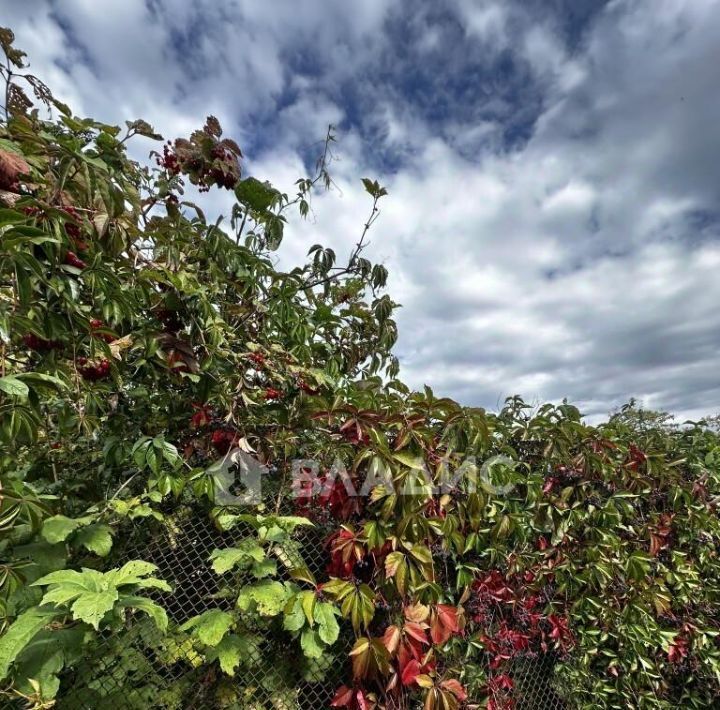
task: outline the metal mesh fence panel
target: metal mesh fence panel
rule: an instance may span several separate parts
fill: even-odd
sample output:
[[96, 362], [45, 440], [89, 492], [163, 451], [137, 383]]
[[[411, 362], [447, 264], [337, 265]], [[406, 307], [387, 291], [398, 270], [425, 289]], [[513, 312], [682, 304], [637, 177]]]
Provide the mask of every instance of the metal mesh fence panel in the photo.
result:
[[[312, 710], [329, 707], [336, 689], [351, 676], [348, 654], [355, 638], [350, 627], [344, 623], [330, 658], [317, 660], [305, 659], [297, 642], [291, 642], [287, 633], [276, 627], [248, 628], [260, 641], [246, 649], [243, 660], [234, 677], [223, 674], [217, 663], [207, 664], [188, 634], [178, 630], [185, 621], [210, 609], [231, 610], [236, 599], [223, 593], [222, 579], [211, 569], [209, 558], [214, 549], [228, 547], [248, 533], [241, 530], [220, 533], [205, 511], [182, 506], [170, 514], [165, 524], [146, 520], [125, 530], [115, 556], [110, 562], [113, 566], [132, 559], [144, 559], [158, 565], [158, 575], [170, 583], [174, 591], [157, 595], [156, 599], [168, 612], [172, 633], [163, 635], [146, 617], [132, 617], [123, 633], [98, 636], [85, 661], [63, 677], [56, 707], [60, 710], [188, 710], [192, 709], [285, 710]], [[513, 679], [513, 707], [522, 710], [557, 710], [570, 707], [558, 691], [553, 672], [555, 660], [551, 654], [516, 659], [508, 672]], [[298, 528], [294, 536], [311, 571], [322, 579], [328, 562], [327, 537], [332, 527], [320, 524], [312, 528]], [[469, 700], [482, 706], [483, 698]]]

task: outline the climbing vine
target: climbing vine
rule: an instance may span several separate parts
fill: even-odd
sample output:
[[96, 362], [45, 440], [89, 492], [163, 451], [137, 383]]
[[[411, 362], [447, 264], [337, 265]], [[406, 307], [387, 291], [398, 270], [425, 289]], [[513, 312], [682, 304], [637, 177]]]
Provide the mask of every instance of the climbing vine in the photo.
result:
[[[311, 247], [306, 264], [281, 272], [272, 258], [285, 236], [291, 210], [307, 216], [315, 191], [331, 186], [332, 129], [315, 169], [288, 194], [248, 174], [241, 151], [212, 116], [188, 137], [165, 142], [145, 120], [130, 121], [122, 128], [74, 116], [26, 66], [9, 30], [0, 30], [5, 57], [6, 119], [0, 126], [0, 503], [0, 693], [8, 703], [38, 708], [62, 702], [70, 677], [83, 679], [97, 707], [104, 689], [87, 676], [86, 653], [102, 647], [129, 692], [140, 667], [152, 678], [161, 664], [213, 669], [217, 707], [262, 707], [239, 669], [266, 664], [272, 708], [293, 707], [293, 687], [282, 664], [263, 650], [278, 637], [302, 674], [340, 668], [345, 680], [332, 690], [332, 708], [513, 708], [518, 688], [515, 660], [553, 656], [555, 691], [569, 707], [712, 707], [720, 698], [720, 438], [701, 422], [674, 428], [664, 417], [644, 418], [632, 404], [600, 426], [589, 426], [569, 403], [532, 408], [514, 397], [496, 414], [408, 388], [397, 377], [395, 303], [384, 291], [388, 272], [365, 257], [366, 238], [388, 193], [373, 179], [358, 183], [368, 196], [368, 219], [348, 241], [347, 259], [320, 244]], [[129, 526], [175, 532], [174, 509], [182, 503], [234, 541], [213, 550], [207, 559], [219, 591], [202, 612], [181, 620], [162, 605], [173, 589], [154, 564], [138, 558], [120, 565], [115, 555]], [[189, 186], [230, 193], [235, 200], [228, 219], [208, 219], [200, 201], [189, 200]], [[150, 687], [136, 706], [183, 707], [184, 680]], [[308, 529], [328, 530], [319, 574], [309, 563], [301, 539]], [[262, 469], [260, 498], [229, 482], [250, 459]], [[146, 144], [154, 162], [143, 166], [127, 157], [129, 140]], [[152, 661], [137, 650], [137, 638], [153, 649]]]

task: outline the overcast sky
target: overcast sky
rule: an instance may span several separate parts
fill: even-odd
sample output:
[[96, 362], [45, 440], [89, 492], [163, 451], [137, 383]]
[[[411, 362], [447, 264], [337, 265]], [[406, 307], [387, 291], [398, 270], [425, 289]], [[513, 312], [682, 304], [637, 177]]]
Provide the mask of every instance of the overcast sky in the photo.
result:
[[[530, 401], [569, 399], [594, 418], [633, 398], [688, 418], [720, 411], [720, 0], [444, 0], [397, 2], [386, 0], [61, 0], [4, 1], [0, 7], [0, 24], [12, 26], [34, 69], [75, 112], [115, 123], [143, 116], [168, 138], [190, 133], [211, 112], [240, 143], [246, 156], [245, 170], [288, 190], [315, 157], [328, 122], [338, 125], [337, 161], [332, 166], [338, 190], [314, 199], [312, 220], [289, 229], [279, 257], [283, 267], [300, 261], [311, 244], [321, 241], [346, 254], [358, 236], [369, 205], [359, 178], [375, 177], [389, 190], [367, 254], [390, 268], [390, 296], [404, 305], [399, 313], [401, 376], [413, 386], [431, 385], [437, 393], [495, 410], [507, 395], [518, 393]], [[138, 155], [146, 155], [151, 145], [137, 144]]]

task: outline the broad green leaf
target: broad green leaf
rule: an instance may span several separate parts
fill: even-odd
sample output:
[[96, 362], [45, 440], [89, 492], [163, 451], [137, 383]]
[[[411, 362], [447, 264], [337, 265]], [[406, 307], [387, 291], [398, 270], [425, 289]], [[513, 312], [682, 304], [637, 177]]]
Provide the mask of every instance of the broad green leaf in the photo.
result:
[[309, 625], [314, 625], [314, 611], [317, 600], [316, 595], [314, 591], [304, 591], [300, 593], [299, 598], [304, 612]]
[[217, 549], [212, 552], [210, 558], [213, 570], [218, 574], [222, 574], [227, 572], [240, 563], [249, 563], [253, 561], [257, 563], [262, 563], [265, 559], [265, 554], [262, 547], [251, 541], [244, 541], [237, 546], [223, 549]]
[[277, 573], [277, 561], [269, 559], [265, 559], [261, 561], [253, 563], [251, 570], [252, 575], [259, 579], [271, 576], [275, 576]]
[[215, 649], [215, 654], [219, 661], [222, 671], [229, 675], [234, 675], [237, 668], [241, 663], [245, 665], [251, 665], [260, 659], [260, 652], [258, 646], [258, 639], [254, 636], [247, 634], [228, 634], [222, 640]]
[[76, 585], [84, 590], [97, 590], [93, 587], [86, 587], [87, 580], [81, 571], [64, 569], [52, 572], [31, 583], [31, 586], [59, 585], [64, 584], [72, 584]]
[[8, 674], [11, 665], [20, 653], [39, 631], [58, 615], [58, 611], [32, 607], [20, 615], [0, 638], [0, 680], [4, 679]]
[[52, 391], [59, 391], [66, 390], [69, 386], [62, 380], [55, 376], [37, 372], [18, 373], [16, 377], [24, 383], [31, 385], [34, 389], [44, 389]]
[[312, 628], [306, 627], [301, 634], [301, 647], [304, 653], [307, 658], [316, 659], [323, 655], [323, 643], [318, 632]]
[[181, 626], [181, 630], [193, 629], [193, 632], [200, 642], [208, 646], [216, 646], [229, 630], [235, 621], [234, 617], [229, 613], [219, 609], [212, 609], [201, 614], [191, 619]]
[[9, 395], [21, 398], [27, 398], [30, 390], [29, 390], [28, 386], [16, 377], [11, 375], [8, 375], [4, 377], [0, 377], [0, 391], [4, 392]]
[[253, 602], [256, 604], [258, 613], [264, 616], [275, 616], [281, 612], [286, 601], [286, 589], [280, 582], [267, 580], [263, 580], [246, 586], [241, 589], [237, 601], [237, 605], [240, 610], [248, 610]]
[[126, 563], [120, 569], [111, 571], [107, 573], [109, 583], [117, 587], [132, 584], [136, 584], [144, 582], [143, 578], [157, 571], [157, 566], [151, 563], [140, 560], [134, 560]]
[[52, 544], [64, 541], [68, 538], [71, 533], [91, 520], [85, 519], [85, 523], [83, 519], [74, 519], [61, 515], [57, 515], [46, 519], [43, 523], [42, 534], [46, 541]]
[[298, 596], [289, 601], [285, 608], [283, 625], [286, 630], [291, 631], [299, 631], [306, 623], [306, 617], [302, 607], [302, 601]]
[[120, 607], [135, 609], [144, 612], [152, 618], [158, 628], [163, 632], [167, 631], [168, 625], [168, 617], [166, 611], [159, 605], [151, 600], [144, 597], [133, 595], [122, 596], [119, 602]]
[[116, 588], [99, 592], [87, 592], [78, 597], [72, 605], [71, 608], [74, 618], [87, 622], [99, 631], [99, 625], [105, 614], [113, 608], [118, 598], [118, 594]]
[[325, 602], [321, 602], [316, 605], [314, 612], [314, 616], [318, 626], [318, 634], [324, 643], [330, 645], [334, 643], [338, 638], [340, 629], [336, 617], [336, 610], [334, 606]]
[[102, 557], [107, 556], [111, 550], [113, 542], [112, 537], [112, 530], [108, 525], [99, 523], [92, 524], [79, 530], [74, 536], [72, 541], [74, 545], [81, 546]]

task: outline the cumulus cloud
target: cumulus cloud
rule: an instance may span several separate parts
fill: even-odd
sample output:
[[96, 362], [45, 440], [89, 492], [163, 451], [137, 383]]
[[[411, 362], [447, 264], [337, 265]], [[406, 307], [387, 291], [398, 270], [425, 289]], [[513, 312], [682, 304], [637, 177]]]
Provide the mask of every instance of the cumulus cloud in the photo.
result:
[[7, 7], [6, 18], [33, 59], [33, 66], [75, 110], [117, 122], [142, 115], [168, 135], [184, 134], [213, 112], [244, 145], [251, 170], [287, 190], [308, 165], [328, 122], [338, 124], [341, 138], [333, 171], [338, 190], [315, 198], [312, 219], [296, 222], [278, 258], [284, 266], [299, 260], [312, 242], [326, 242], [342, 253], [350, 251], [370, 207], [358, 181], [362, 175], [377, 177], [391, 192], [372, 233], [368, 256], [388, 264], [392, 297], [404, 305], [399, 313], [401, 374], [416, 387], [426, 383], [469, 404], [496, 407], [505, 396], [519, 392], [532, 401], [569, 399], [595, 417], [631, 398], [693, 418], [719, 409], [720, 283], [716, 276], [720, 259], [720, 106], [715, 95], [720, 0], [656, 0], [651, 7], [638, 0], [534, 0], [397, 4], [374, 0], [354, 6], [310, 0], [274, 3], [270, 13], [262, 3], [165, 0], [107, 2], [30, 0]]

